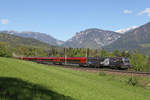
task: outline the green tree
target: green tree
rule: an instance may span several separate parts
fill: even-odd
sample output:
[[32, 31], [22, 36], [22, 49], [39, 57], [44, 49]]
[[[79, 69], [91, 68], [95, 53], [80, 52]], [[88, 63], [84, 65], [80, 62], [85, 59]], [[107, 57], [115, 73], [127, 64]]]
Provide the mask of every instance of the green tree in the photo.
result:
[[89, 57], [90, 53], [90, 49], [89, 48], [85, 49], [87, 50], [86, 53], [87, 53], [86, 56]]
[[130, 62], [133, 67], [136, 71], [146, 71], [147, 69], [147, 57], [145, 55], [141, 54], [137, 51], [131, 55], [130, 58]]
[[56, 52], [56, 48], [52, 48], [52, 56], [56, 56], [57, 50]]
[[96, 49], [95, 52], [94, 56], [97, 57], [98, 55], [98, 49]]
[[123, 57], [130, 57], [130, 52], [126, 51], [122, 51], [120, 55]]
[[114, 57], [120, 57], [120, 53], [119, 50], [114, 50], [112, 54]]
[[103, 47], [100, 53], [100, 56], [103, 57], [109, 57], [110, 56], [109, 52], [107, 52]]
[[147, 61], [147, 71], [150, 72], [150, 54]]
[[0, 57], [11, 57], [12, 56], [10, 51], [8, 51], [6, 47], [6, 43], [2, 42], [0, 42]]

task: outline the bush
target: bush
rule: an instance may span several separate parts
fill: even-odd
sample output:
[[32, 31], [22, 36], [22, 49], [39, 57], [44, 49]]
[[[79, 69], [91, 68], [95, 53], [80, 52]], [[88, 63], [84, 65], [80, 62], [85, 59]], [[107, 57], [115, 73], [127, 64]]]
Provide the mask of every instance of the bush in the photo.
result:
[[128, 85], [136, 86], [138, 83], [138, 82], [137, 78], [132, 76], [132, 77], [129, 78], [127, 82]]
[[105, 72], [99, 72], [99, 76], [106, 76]]
[[147, 71], [150, 72], [150, 57], [149, 55], [147, 62]]
[[133, 69], [134, 67], [134, 70], [139, 71], [146, 71], [147, 69], [147, 56], [144, 55], [137, 52], [133, 53], [130, 57], [130, 62], [133, 67], [134, 65]]
[[6, 43], [0, 42], [0, 57], [11, 57], [12, 55], [10, 50], [8, 50]]

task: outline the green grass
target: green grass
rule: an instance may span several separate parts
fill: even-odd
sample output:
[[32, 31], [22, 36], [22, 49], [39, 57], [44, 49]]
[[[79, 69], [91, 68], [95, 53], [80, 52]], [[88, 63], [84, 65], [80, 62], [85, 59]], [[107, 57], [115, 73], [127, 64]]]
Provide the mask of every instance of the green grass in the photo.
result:
[[0, 58], [0, 96], [1, 100], [12, 100], [17, 98], [17, 100], [70, 100], [149, 100], [150, 98], [150, 90], [139, 87], [128, 86], [128, 85], [123, 82], [118, 81], [117, 78], [115, 81], [111, 76], [98, 74], [85, 72], [75, 71], [68, 69], [67, 69], [51, 66], [42, 65], [30, 62], [12, 59], [4, 58]]

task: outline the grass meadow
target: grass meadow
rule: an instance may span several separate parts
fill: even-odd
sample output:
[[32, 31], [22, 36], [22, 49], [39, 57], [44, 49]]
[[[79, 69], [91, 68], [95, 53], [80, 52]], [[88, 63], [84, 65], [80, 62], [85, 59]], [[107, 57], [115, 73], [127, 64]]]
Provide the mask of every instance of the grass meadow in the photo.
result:
[[114, 79], [113, 76], [105, 75], [100, 75], [97, 73], [90, 73], [86, 72], [76, 71], [69, 69], [59, 68], [61, 67], [50, 66], [38, 64], [31, 62], [13, 59], [7, 58], [0, 58], [0, 99], [3, 100], [150, 100], [150, 90], [148, 89], [143, 88], [139, 86], [131, 86], [126, 84], [126, 82], [123, 82], [117, 79]]

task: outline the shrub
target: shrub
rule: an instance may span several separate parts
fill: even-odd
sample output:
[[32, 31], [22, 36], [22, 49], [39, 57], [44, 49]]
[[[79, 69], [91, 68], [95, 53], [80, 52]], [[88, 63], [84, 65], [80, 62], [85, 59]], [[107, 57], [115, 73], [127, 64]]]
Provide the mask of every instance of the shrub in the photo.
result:
[[146, 71], [147, 69], [147, 56], [146, 56], [142, 54], [138, 53], [138, 51], [134, 53], [130, 56], [130, 62], [133, 67], [134, 65], [133, 69], [134, 67], [134, 70], [139, 71]]
[[150, 72], [150, 57], [149, 55], [147, 62], [147, 71]]
[[99, 76], [106, 76], [105, 72], [99, 72]]
[[129, 78], [127, 82], [128, 85], [136, 86], [138, 83], [138, 82], [137, 78], [132, 76], [132, 77]]

